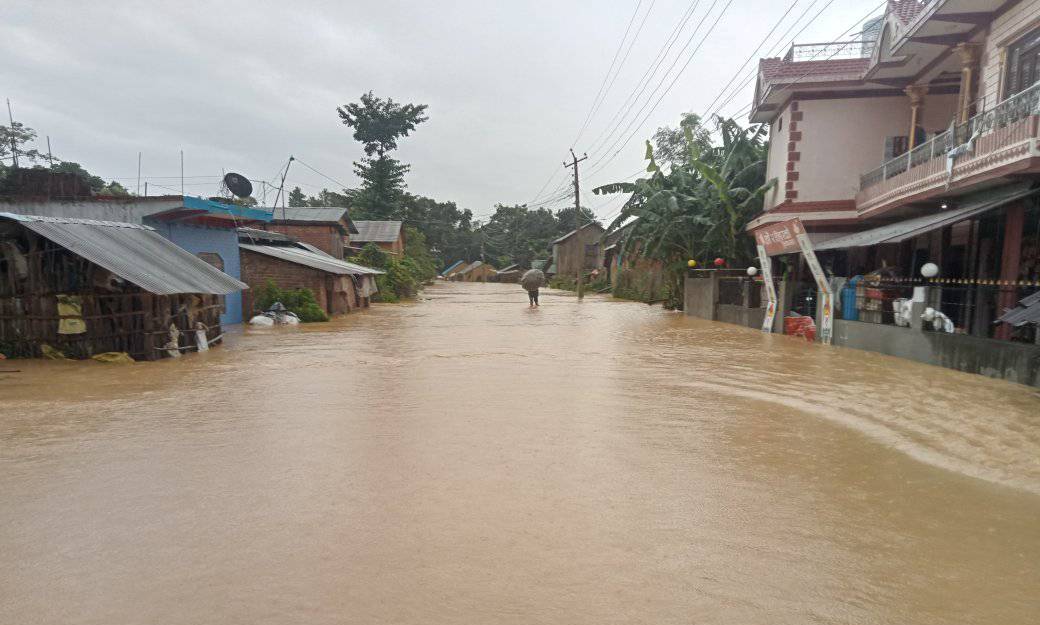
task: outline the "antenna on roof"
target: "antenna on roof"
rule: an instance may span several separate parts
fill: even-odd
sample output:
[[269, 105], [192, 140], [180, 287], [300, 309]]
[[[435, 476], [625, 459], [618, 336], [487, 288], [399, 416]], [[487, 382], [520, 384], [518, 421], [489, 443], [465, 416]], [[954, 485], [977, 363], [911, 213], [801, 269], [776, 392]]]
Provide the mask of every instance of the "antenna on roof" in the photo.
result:
[[[279, 188], [273, 205], [272, 215], [277, 208], [279, 199], [282, 198], [286, 176], [291, 165], [294, 160], [294, 156], [290, 155], [287, 163], [282, 175]], [[283, 200], [283, 220], [286, 220], [286, 213], [284, 199]]]

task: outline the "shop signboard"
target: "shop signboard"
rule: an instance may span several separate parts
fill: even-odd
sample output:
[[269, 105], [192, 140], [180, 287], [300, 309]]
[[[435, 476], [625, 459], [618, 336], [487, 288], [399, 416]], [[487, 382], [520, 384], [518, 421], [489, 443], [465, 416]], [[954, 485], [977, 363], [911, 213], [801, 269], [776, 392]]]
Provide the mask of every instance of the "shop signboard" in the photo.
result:
[[796, 228], [801, 226], [799, 219], [792, 219], [767, 226], [755, 232], [757, 245], [764, 248], [769, 257], [785, 254], [796, 253], [800, 251]]
[[[763, 271], [763, 278], [767, 283], [767, 292], [769, 299], [766, 318], [763, 324], [763, 331], [771, 331], [777, 308], [775, 289], [772, 285], [769, 257], [785, 254], [801, 252], [805, 258], [817, 285], [821, 303], [821, 313], [818, 325], [821, 342], [828, 344], [832, 343], [833, 333], [834, 299], [829, 282], [817, 258], [811, 241], [800, 220], [796, 218], [764, 227], [755, 233], [759, 256]], [[767, 323], [770, 330], [766, 329]]]

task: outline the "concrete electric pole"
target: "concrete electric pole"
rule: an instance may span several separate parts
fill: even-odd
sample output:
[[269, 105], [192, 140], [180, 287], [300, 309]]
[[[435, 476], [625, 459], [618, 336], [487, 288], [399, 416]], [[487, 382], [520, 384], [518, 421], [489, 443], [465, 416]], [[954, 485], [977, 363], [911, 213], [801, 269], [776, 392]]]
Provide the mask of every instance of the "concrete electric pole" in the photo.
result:
[[583, 282], [584, 276], [585, 252], [584, 247], [580, 242], [580, 231], [582, 227], [582, 219], [580, 203], [579, 163], [587, 159], [587, 154], [583, 154], [582, 158], [578, 159], [571, 148], [572, 163], [564, 163], [565, 168], [569, 168], [573, 167], [574, 179], [575, 217], [575, 235], [579, 241], [579, 248], [580, 256], [576, 287], [579, 300], [583, 299], [584, 293], [584, 286]]

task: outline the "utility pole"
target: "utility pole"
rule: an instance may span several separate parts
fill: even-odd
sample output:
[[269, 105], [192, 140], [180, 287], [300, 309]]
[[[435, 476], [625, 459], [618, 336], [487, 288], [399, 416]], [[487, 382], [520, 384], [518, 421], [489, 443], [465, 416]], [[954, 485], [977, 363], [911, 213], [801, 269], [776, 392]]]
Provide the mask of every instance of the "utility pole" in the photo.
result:
[[584, 286], [583, 282], [584, 278], [585, 250], [580, 238], [580, 231], [582, 227], [581, 218], [580, 195], [579, 172], [578, 164], [588, 158], [587, 154], [583, 154], [582, 158], [577, 158], [572, 148], [571, 150], [572, 162], [568, 163], [564, 162], [564, 167], [569, 168], [573, 167], [574, 179], [575, 219], [575, 235], [578, 239], [580, 256], [576, 287], [577, 289], [577, 296], [579, 300], [583, 299], [584, 293]]

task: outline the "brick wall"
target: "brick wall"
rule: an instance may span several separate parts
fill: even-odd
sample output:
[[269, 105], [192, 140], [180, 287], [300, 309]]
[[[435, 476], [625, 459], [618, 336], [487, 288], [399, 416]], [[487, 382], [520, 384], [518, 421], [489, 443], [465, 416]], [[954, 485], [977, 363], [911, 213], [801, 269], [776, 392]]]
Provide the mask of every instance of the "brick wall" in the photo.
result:
[[267, 223], [263, 228], [269, 231], [283, 233], [316, 247], [338, 259], [344, 258], [344, 239], [342, 234], [336, 227], [329, 225], [304, 225]]
[[327, 313], [335, 314], [347, 311], [345, 303], [342, 307], [336, 304], [343, 298], [333, 292], [333, 309], [329, 311], [329, 287], [336, 290], [339, 276], [242, 249], [241, 256], [241, 279], [251, 287], [243, 295], [243, 306], [248, 318], [259, 311], [253, 310], [253, 290], [261, 288], [270, 280], [281, 289], [291, 289], [306, 288], [311, 290], [319, 304]]

